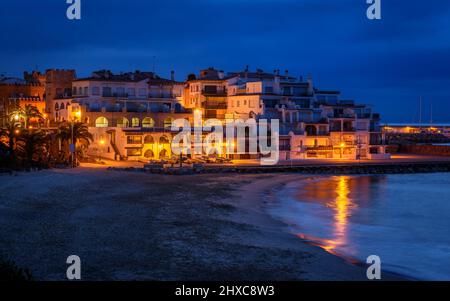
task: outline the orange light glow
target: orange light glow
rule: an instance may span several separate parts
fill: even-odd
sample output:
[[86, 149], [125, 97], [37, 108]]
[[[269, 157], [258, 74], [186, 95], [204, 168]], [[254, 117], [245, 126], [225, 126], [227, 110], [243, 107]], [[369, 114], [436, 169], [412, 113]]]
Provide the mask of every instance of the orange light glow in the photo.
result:
[[334, 209], [334, 239], [326, 240], [324, 242], [323, 248], [332, 254], [336, 248], [340, 246], [345, 245], [347, 241], [347, 231], [348, 221], [350, 214], [350, 210], [353, 205], [352, 201], [349, 197], [350, 191], [349, 186], [349, 182], [350, 178], [345, 176], [340, 176], [335, 191], [337, 196], [332, 204], [330, 204]]

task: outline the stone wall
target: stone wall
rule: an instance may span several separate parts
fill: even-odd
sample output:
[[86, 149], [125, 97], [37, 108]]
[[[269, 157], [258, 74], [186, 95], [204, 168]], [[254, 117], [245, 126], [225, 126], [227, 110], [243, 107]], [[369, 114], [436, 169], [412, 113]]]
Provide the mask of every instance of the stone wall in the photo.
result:
[[450, 156], [450, 146], [427, 145], [401, 145], [399, 148], [399, 152], [405, 153], [416, 154], [424, 155], [445, 156]]

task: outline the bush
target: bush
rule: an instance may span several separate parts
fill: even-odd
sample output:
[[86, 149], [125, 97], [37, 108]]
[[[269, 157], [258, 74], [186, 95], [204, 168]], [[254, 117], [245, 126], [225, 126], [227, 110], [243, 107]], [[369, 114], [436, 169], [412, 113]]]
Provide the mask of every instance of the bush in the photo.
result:
[[0, 281], [28, 281], [32, 280], [32, 277], [30, 272], [26, 269], [19, 268], [14, 262], [7, 260], [2, 260], [0, 257]]

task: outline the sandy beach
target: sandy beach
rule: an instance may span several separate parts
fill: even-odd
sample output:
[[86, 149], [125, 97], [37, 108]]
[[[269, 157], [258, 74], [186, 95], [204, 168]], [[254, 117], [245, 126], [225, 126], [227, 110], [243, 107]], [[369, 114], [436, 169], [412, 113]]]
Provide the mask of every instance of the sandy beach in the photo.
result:
[[[0, 188], [2, 192], [0, 200], [0, 253], [2, 257], [13, 260], [18, 266], [29, 269], [36, 280], [65, 280], [66, 258], [70, 255], [78, 255], [82, 260], [82, 280], [363, 280], [367, 279], [365, 269], [347, 262], [299, 239], [287, 231], [287, 226], [271, 218], [264, 210], [265, 203], [272, 201], [273, 190], [290, 181], [302, 180], [305, 175], [284, 174], [268, 175], [214, 175], [176, 176], [153, 175], [139, 172], [109, 171], [104, 168], [85, 167], [69, 170], [53, 170], [0, 176]], [[383, 274], [384, 279], [402, 279], [393, 275]]]

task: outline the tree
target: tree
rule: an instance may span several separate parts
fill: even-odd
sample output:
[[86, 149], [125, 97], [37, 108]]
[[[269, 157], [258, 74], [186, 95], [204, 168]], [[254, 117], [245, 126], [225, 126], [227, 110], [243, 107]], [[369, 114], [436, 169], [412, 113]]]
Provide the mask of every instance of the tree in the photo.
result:
[[[70, 154], [69, 145], [70, 143], [74, 143], [77, 146], [81, 146], [83, 145], [87, 147], [93, 140], [93, 136], [88, 130], [88, 128], [86, 124], [79, 122], [72, 123], [64, 123], [59, 127], [57, 136], [60, 141], [61, 148], [63, 152], [64, 158]], [[72, 132], [73, 134], [73, 138], [74, 142], [72, 142]]]
[[28, 130], [24, 130], [18, 138], [17, 141], [17, 150], [18, 154], [22, 157], [23, 161], [29, 166], [33, 166], [35, 162], [42, 162], [46, 156], [46, 154], [48, 151], [48, 147], [49, 137], [45, 131], [38, 130], [34, 131]]
[[19, 126], [18, 128], [18, 124], [11, 120], [8, 120], [5, 126], [5, 127], [0, 129], [0, 141], [7, 146], [7, 151], [6, 155], [8, 160], [10, 164], [15, 164], [16, 156], [15, 152], [16, 148], [16, 140], [21, 130]]
[[21, 117], [24, 121], [24, 128], [27, 130], [30, 119], [35, 118], [39, 119], [43, 119], [43, 115], [42, 114], [38, 109], [38, 108], [32, 105], [28, 104], [23, 108], [19, 108], [14, 111], [10, 114], [10, 120], [14, 120], [19, 121]]

